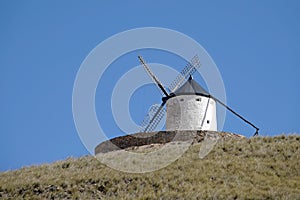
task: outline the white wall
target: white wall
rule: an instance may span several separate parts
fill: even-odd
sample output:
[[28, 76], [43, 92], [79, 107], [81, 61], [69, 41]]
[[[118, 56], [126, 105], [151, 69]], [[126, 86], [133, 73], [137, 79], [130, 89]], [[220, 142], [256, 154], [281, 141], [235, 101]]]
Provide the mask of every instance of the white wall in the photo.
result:
[[[216, 105], [215, 101], [206, 97], [201, 96], [197, 95], [182, 95], [180, 96], [176, 96], [168, 100], [166, 104], [167, 117], [166, 118], [166, 129], [168, 130], [208, 130], [217, 131], [216, 110]], [[207, 112], [205, 116], [206, 107], [209, 99], [209, 102]], [[203, 125], [202, 129], [201, 127], [203, 120]], [[205, 117], [204, 121], [203, 118]]]

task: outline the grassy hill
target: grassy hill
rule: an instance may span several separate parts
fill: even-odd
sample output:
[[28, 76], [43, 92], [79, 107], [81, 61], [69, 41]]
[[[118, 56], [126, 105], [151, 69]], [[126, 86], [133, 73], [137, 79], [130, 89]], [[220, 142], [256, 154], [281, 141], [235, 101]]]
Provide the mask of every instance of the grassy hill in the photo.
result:
[[295, 136], [260, 137], [248, 139], [219, 141], [213, 150], [203, 159], [199, 159], [198, 153], [201, 143], [194, 144], [182, 157], [167, 167], [154, 172], [142, 174], [132, 174], [121, 172], [108, 168], [92, 157], [88, 156], [77, 159], [72, 158], [50, 164], [23, 168], [19, 170], [0, 173], [0, 199], [118, 199], [242, 199], [300, 199], [300, 135]]

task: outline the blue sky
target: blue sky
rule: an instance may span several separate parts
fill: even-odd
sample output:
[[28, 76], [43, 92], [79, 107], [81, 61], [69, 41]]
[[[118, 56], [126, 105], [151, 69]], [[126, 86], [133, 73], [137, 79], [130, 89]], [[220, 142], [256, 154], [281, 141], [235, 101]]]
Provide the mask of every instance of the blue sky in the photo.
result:
[[[262, 129], [260, 134], [270, 136], [285, 133], [300, 133], [299, 117], [300, 107], [299, 81], [300, 69], [300, 24], [299, 1], [266, 1], [183, 1], [175, 2], [170, 0], [162, 1], [87, 1], [29, 1], [0, 1], [0, 88], [1, 92], [0, 107], [0, 171], [19, 168], [25, 166], [50, 162], [72, 156], [76, 157], [88, 154], [77, 133], [72, 117], [72, 90], [77, 71], [88, 53], [102, 41], [115, 34], [129, 29], [143, 27], [163, 27], [179, 31], [193, 38], [205, 48], [218, 66], [225, 85], [228, 104]], [[107, 107], [114, 82], [131, 67], [139, 64], [135, 52], [119, 59], [111, 69], [97, 90], [96, 99], [97, 114], [110, 138], [122, 134], [114, 122], [110, 111]], [[143, 94], [139, 89], [131, 102], [130, 110], [135, 121], [144, 118], [145, 108], [154, 103], [154, 98], [149, 98], [135, 106]], [[228, 112], [224, 130], [240, 133], [250, 137], [254, 130]], [[148, 62], [170, 62], [180, 69], [184, 62], [170, 61], [171, 56], [164, 52], [154, 51], [146, 51], [142, 53]], [[144, 88], [154, 94], [156, 89], [154, 85]], [[123, 61], [125, 67], [121, 70], [115, 66]], [[97, 103], [103, 98], [103, 103]]]

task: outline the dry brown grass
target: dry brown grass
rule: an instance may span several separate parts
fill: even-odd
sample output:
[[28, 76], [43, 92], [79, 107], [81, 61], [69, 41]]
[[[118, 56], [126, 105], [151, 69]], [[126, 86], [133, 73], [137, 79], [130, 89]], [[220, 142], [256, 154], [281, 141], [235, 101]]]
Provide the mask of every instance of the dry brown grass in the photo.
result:
[[0, 199], [118, 199], [300, 199], [300, 136], [282, 136], [275, 137], [261, 137], [239, 140], [220, 141], [210, 153], [203, 159], [199, 159], [198, 155], [201, 144], [195, 144], [179, 159], [167, 167], [154, 172], [142, 174], [132, 174], [116, 171], [105, 166], [91, 156], [84, 157], [77, 159], [69, 159], [51, 164], [23, 168], [19, 170], [0, 173]]

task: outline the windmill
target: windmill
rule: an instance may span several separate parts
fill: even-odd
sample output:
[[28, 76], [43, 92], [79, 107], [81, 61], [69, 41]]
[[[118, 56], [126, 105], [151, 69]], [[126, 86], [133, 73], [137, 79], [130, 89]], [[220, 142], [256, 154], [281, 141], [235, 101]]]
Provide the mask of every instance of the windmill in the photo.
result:
[[258, 133], [259, 128], [233, 110], [224, 103], [212, 95], [200, 86], [191, 76], [200, 68], [201, 64], [197, 55], [195, 55], [170, 85], [167, 90], [163, 85], [149, 67], [141, 56], [138, 56], [140, 62], [163, 96], [161, 105], [156, 104], [152, 106], [141, 124], [141, 132], [152, 132], [157, 126], [166, 113], [166, 130], [206, 130], [217, 131], [216, 102], [223, 106], [235, 115], [256, 129], [254, 136], [259, 134]]

